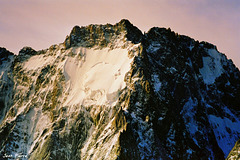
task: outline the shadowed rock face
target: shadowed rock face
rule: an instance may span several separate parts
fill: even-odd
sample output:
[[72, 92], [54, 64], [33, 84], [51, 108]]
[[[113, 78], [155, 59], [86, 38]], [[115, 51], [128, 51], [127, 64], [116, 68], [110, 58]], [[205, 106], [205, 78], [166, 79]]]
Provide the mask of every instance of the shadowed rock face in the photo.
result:
[[0, 98], [1, 112], [2, 118], [0, 128], [0, 156], [22, 154], [22, 159], [134, 159], [220, 159], [237, 157], [239, 148], [238, 142], [234, 145], [240, 136], [240, 121], [239, 117], [240, 93], [240, 72], [231, 61], [217, 50], [216, 46], [206, 42], [199, 42], [186, 36], [180, 35], [168, 29], [154, 27], [144, 34], [127, 20], [122, 20], [114, 25], [109, 24], [103, 25], [91, 25], [84, 27], [75, 26], [62, 44], [52, 46], [47, 50], [36, 51], [29, 47], [25, 47], [21, 50], [19, 55], [15, 57], [11, 54], [5, 55], [1, 61], [0, 94], [5, 98]]
[[12, 61], [14, 56], [13, 53], [4, 48], [2, 48], [0, 47], [0, 85], [0, 123], [8, 111], [10, 106], [12, 105], [11, 102], [8, 101], [9, 98], [11, 98], [12, 94], [13, 83], [11, 79], [11, 74], [12, 70], [11, 67]]
[[[239, 83], [230, 82], [239, 79], [239, 72], [237, 68], [221, 54], [217, 51], [215, 46], [204, 42], [199, 43], [188, 37], [178, 35], [171, 31], [163, 28], [152, 28], [144, 37], [142, 57], [136, 59], [131, 72], [132, 77], [140, 77], [140, 81], [130, 82], [134, 88], [124, 97], [129, 97], [128, 111], [126, 115], [129, 119], [130, 125], [128, 133], [132, 134], [138, 144], [137, 150], [147, 159], [158, 159], [164, 156], [173, 159], [207, 159], [210, 157], [214, 159], [224, 159], [239, 136], [239, 129], [238, 108], [233, 106], [238, 106], [239, 102], [238, 98], [239, 92]], [[235, 90], [232, 101], [225, 101], [225, 96], [232, 93], [226, 91], [229, 86], [225, 83], [229, 82], [233, 85], [230, 90]], [[221, 68], [221, 73], [211, 84], [208, 80], [215, 76], [213, 73], [217, 72], [217, 67]], [[124, 150], [123, 154], [128, 155], [135, 152], [131, 150]], [[124, 138], [122, 141], [124, 147], [128, 141]], [[213, 59], [219, 58], [219, 63]], [[205, 74], [212, 74], [209, 78]], [[231, 125], [232, 129], [228, 130]], [[147, 116], [149, 120], [146, 122]]]
[[13, 53], [12, 53], [5, 48], [0, 47], [0, 50], [1, 58], [6, 57], [10, 55], [13, 55]]
[[13, 56], [13, 53], [9, 51], [5, 48], [0, 47], [0, 64], [2, 64], [2, 61], [8, 60], [9, 56]]

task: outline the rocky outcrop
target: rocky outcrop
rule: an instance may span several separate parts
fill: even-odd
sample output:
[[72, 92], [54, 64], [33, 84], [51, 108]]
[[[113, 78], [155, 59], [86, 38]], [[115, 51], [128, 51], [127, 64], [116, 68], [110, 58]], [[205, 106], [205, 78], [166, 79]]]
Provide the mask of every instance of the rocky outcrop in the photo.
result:
[[229, 154], [227, 158], [227, 160], [236, 160], [240, 158], [240, 140], [238, 140], [235, 144], [235, 145]]
[[8, 60], [9, 56], [14, 55], [13, 53], [9, 51], [5, 48], [0, 47], [0, 61], [2, 65], [2, 61]]
[[[68, 48], [76, 46], [91, 47], [97, 46], [98, 47], [102, 48], [107, 46], [111, 48], [117, 47], [118, 45], [122, 47], [124, 47], [122, 42], [121, 40], [126, 40], [130, 41], [135, 44], [140, 42], [142, 37], [142, 33], [138, 28], [134, 26], [127, 20], [121, 20], [120, 22], [114, 25], [109, 24], [103, 25], [90, 25], [86, 27], [83, 27], [75, 26], [72, 30], [69, 36], [67, 36], [65, 41], [64, 42], [65, 47]], [[117, 43], [117, 41], [121, 42], [121, 44]]]

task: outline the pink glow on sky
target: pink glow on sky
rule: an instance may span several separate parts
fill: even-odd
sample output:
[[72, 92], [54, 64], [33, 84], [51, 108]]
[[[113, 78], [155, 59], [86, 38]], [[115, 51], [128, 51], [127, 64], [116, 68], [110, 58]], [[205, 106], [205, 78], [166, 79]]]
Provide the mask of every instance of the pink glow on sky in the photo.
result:
[[85, 0], [19, 0], [15, 1], [9, 0], [0, 0], [0, 46], [5, 47], [16, 54], [23, 46], [30, 46], [36, 50], [48, 48], [50, 45], [63, 42], [65, 38], [70, 32], [73, 26], [77, 25], [82, 26], [90, 24], [103, 24], [110, 23], [115, 24], [124, 18], [128, 19], [136, 26], [143, 31], [148, 31], [152, 26], [163, 27], [169, 27], [174, 31], [191, 37], [200, 41], [207, 41], [216, 45], [219, 51], [224, 53], [233, 60], [236, 65], [240, 67], [240, 5], [240, 0], [196, 0], [192, 1], [186, 0], [91, 0], [93, 1]]

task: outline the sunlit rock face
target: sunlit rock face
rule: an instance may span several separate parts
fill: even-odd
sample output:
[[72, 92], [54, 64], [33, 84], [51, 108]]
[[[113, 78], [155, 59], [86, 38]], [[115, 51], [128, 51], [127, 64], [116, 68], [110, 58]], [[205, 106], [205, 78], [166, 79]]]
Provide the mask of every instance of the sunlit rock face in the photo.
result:
[[91, 25], [84, 27], [75, 26], [63, 43], [49, 47], [48, 49], [37, 51], [29, 47], [25, 47], [15, 56], [6, 50], [0, 53], [0, 96], [0, 123], [0, 157], [7, 159], [15, 158], [26, 159], [70, 159], [165, 159], [225, 159], [233, 147], [231, 155], [238, 156], [235, 148], [239, 147], [235, 142], [240, 138], [240, 122], [239, 118], [240, 94], [240, 73], [233, 63], [213, 45], [206, 42], [198, 42], [186, 36], [179, 35], [168, 29], [154, 27], [144, 34], [127, 20], [122, 20], [114, 25], [109, 24], [103, 25]]
[[236, 160], [240, 158], [240, 140], [238, 140], [233, 148], [229, 154], [227, 158], [227, 160]]

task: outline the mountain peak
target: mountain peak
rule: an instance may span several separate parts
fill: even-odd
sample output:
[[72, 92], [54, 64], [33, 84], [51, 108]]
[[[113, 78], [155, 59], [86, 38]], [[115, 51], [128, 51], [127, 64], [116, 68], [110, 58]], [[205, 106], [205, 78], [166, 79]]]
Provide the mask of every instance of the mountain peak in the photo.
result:
[[34, 55], [38, 52], [33, 49], [33, 48], [26, 46], [24, 47], [19, 51], [19, 55]]
[[133, 27], [134, 25], [127, 19], [123, 19], [121, 20], [117, 23], [115, 24], [117, 25], [121, 25], [127, 27]]
[[13, 53], [9, 51], [5, 48], [0, 47], [0, 59], [6, 57], [8, 57], [10, 55], [15, 55]]
[[72, 46], [76, 46], [78, 45], [87, 47], [91, 47], [96, 46], [105, 47], [110, 44], [110, 45], [114, 45], [113, 43], [116, 39], [120, 39], [124, 41], [125, 37], [127, 39], [126, 40], [130, 41], [135, 44], [140, 42], [142, 38], [142, 32], [135, 26], [126, 19], [122, 19], [122, 20], [114, 25], [110, 24], [101, 25], [93, 24], [84, 27], [74, 26], [69, 36], [67, 36], [64, 42], [66, 48], [68, 48]]
[[2, 61], [7, 60], [9, 56], [14, 55], [13, 53], [9, 51], [5, 48], [0, 47], [0, 64], [2, 64]]
[[76, 27], [75, 25], [71, 31], [70, 35], [79, 35], [80, 33], [81, 28], [80, 27], [76, 25]]
[[124, 27], [126, 29], [127, 33], [127, 35], [126, 35], [128, 40], [129, 40], [136, 44], [137, 43], [141, 42], [143, 34], [142, 34], [141, 30], [140, 30], [135, 26], [128, 20], [127, 19], [123, 19], [118, 23], [115, 25], [119, 26], [119, 25]]
[[[0, 67], [0, 159], [7, 155], [25, 154], [30, 159], [107, 159], [111, 160], [124, 159], [214, 159], [223, 160], [240, 137], [240, 121], [239, 116], [240, 96], [240, 72], [226, 56], [217, 51], [215, 46], [206, 42], [199, 42], [189, 37], [174, 32], [170, 29], [154, 27], [144, 34], [128, 20], [124, 19], [115, 24], [96, 25], [92, 24], [84, 27], [75, 26], [63, 44], [53, 45], [48, 49], [37, 52], [29, 47], [24, 47], [17, 56], [9, 56], [9, 60], [4, 60]], [[235, 154], [239, 147], [239, 141], [234, 148], [231, 154]]]

